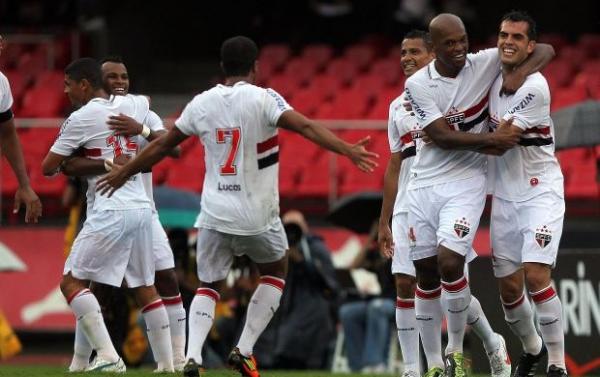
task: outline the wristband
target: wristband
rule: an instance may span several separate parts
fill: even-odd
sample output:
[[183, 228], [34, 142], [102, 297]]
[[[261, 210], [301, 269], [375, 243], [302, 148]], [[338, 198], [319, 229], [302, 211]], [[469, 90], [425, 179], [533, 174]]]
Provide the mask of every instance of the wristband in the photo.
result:
[[148, 138], [151, 132], [150, 128], [148, 126], [144, 125], [142, 125], [142, 130], [140, 134], [142, 137], [147, 138]]
[[109, 172], [112, 170], [112, 166], [108, 162], [113, 163], [113, 159], [109, 158], [104, 160], [104, 166], [106, 171]]

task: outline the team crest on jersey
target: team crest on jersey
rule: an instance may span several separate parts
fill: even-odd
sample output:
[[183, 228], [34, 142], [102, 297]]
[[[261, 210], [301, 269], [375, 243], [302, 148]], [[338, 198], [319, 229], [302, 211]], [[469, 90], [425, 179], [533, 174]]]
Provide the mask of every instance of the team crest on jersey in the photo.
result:
[[464, 216], [462, 219], [457, 219], [455, 222], [454, 226], [454, 230], [457, 235], [460, 239], [464, 237], [470, 233], [470, 224], [466, 219]]
[[543, 227], [539, 228], [536, 229], [535, 235], [535, 239], [539, 246], [542, 248], [546, 247], [551, 241], [552, 239], [552, 235], [550, 229], [549, 230], [545, 224]]

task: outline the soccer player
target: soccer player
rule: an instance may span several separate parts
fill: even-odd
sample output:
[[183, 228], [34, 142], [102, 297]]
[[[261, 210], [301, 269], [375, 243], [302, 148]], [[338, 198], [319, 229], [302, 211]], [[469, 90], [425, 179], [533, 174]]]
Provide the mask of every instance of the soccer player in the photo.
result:
[[[124, 190], [111, 198], [96, 194], [96, 176], [88, 176], [88, 216], [81, 231], [77, 237], [65, 264], [64, 273], [60, 286], [62, 291], [89, 343], [98, 355], [86, 370], [125, 372], [125, 366], [115, 349], [105, 326], [98, 302], [88, 288], [88, 280], [119, 287], [125, 279], [129, 287], [133, 288], [138, 302], [143, 307], [142, 312], [147, 326], [149, 339], [158, 365], [158, 371], [173, 371], [173, 365], [168, 316], [163, 303], [154, 286], [154, 265], [151, 253], [152, 228], [150, 202], [145, 193], [140, 176], [136, 174], [124, 186]], [[148, 100], [142, 96], [108, 96], [102, 86], [102, 77], [99, 64], [89, 57], [73, 61], [65, 70], [65, 92], [73, 104], [81, 107], [70, 115], [63, 125], [56, 140], [42, 163], [43, 174], [50, 176], [60, 171], [61, 164], [82, 147], [88, 157], [95, 159], [122, 161], [136, 153], [137, 145], [133, 139], [115, 134], [106, 124], [110, 115], [127, 114], [142, 122], [149, 110]]]
[[[534, 375], [539, 361], [547, 352], [548, 356], [547, 377], [562, 377], [567, 375], [565, 364], [562, 307], [560, 300], [551, 283], [551, 271], [555, 264], [562, 231], [565, 208], [563, 188], [563, 178], [559, 164], [554, 154], [554, 128], [550, 114], [550, 92], [545, 77], [538, 72], [529, 75], [514, 95], [502, 96], [498, 94], [505, 75], [513, 71], [529, 56], [536, 46], [537, 33], [535, 21], [525, 13], [516, 11], [505, 14], [501, 21], [497, 45], [502, 63], [502, 74], [495, 81], [490, 91], [490, 121], [493, 126], [509, 118], [513, 118], [512, 127], [520, 136], [519, 144], [500, 157], [494, 158], [492, 178], [493, 197], [491, 221], [491, 234], [494, 272], [499, 281], [501, 299], [507, 323], [523, 344], [523, 350], [515, 375], [519, 377]], [[524, 294], [525, 284], [536, 307], [537, 317], [541, 338], [535, 328], [531, 306]]]
[[[439, 298], [441, 288], [427, 295], [421, 295], [417, 304], [428, 307], [431, 317], [417, 319], [415, 313], [415, 268], [409, 256], [409, 247], [407, 217], [408, 211], [406, 187], [410, 179], [409, 173], [421, 142], [421, 131], [416, 119], [403, 107], [404, 93], [391, 103], [388, 127], [388, 136], [392, 153], [384, 177], [384, 193], [379, 228], [379, 244], [385, 256], [392, 257], [392, 272], [395, 278], [397, 292], [396, 321], [405, 368], [403, 373], [405, 377], [419, 376], [419, 333], [424, 348], [428, 366], [428, 370], [425, 376], [432, 377], [442, 376], [444, 366], [441, 349], [441, 328], [443, 316]], [[511, 366], [503, 337], [492, 330], [478, 300], [473, 295], [468, 310], [468, 323], [482, 340], [490, 362], [493, 377], [510, 377]], [[409, 77], [434, 59], [430, 36], [424, 31], [416, 30], [406, 34], [401, 45], [401, 64], [404, 74]], [[392, 216], [392, 231], [388, 225]]]
[[[501, 153], [518, 143], [519, 135], [510, 125], [511, 120], [503, 120], [495, 133], [481, 133], [487, 126], [488, 91], [500, 71], [500, 61], [497, 49], [484, 50], [474, 54], [467, 54], [468, 42], [466, 31], [460, 18], [451, 14], [440, 14], [431, 21], [429, 27], [436, 59], [427, 66], [408, 78], [405, 85], [405, 91], [416, 117], [424, 132], [434, 142], [423, 144], [410, 172], [411, 178], [408, 185], [410, 254], [417, 272], [416, 316], [420, 318], [435, 315], [425, 306], [420, 304], [421, 297], [436, 295], [440, 284], [439, 271], [442, 286], [441, 301], [448, 325], [448, 339], [445, 375], [451, 377], [464, 375], [463, 358], [463, 340], [471, 297], [469, 286], [464, 274], [465, 256], [470, 252], [486, 198], [486, 156], [471, 151]], [[518, 68], [506, 75], [504, 85], [513, 90], [521, 85], [527, 74], [539, 70], [554, 54], [551, 46], [538, 45], [533, 54]]]
[[325, 148], [348, 157], [363, 171], [372, 171], [377, 155], [364, 149], [370, 138], [365, 138], [352, 145], [338, 138], [324, 127], [293, 110], [279, 94], [272, 90], [255, 86], [258, 49], [253, 41], [241, 35], [227, 40], [221, 46], [221, 65], [226, 77], [225, 84], [217, 86], [195, 97], [186, 107], [173, 128], [163, 137], [152, 143], [135, 158], [122, 167], [115, 167], [102, 181], [99, 188], [102, 192], [112, 194], [137, 172], [159, 161], [166, 152], [192, 135], [198, 135], [205, 148], [206, 176], [202, 193], [202, 210], [196, 223], [200, 230], [197, 243], [198, 276], [201, 283], [189, 311], [189, 336], [185, 376], [198, 376], [202, 360], [201, 349], [213, 322], [215, 304], [219, 299], [219, 288], [228, 274], [234, 256], [245, 254], [256, 262], [261, 276], [259, 285], [253, 295], [248, 308], [246, 321], [237, 345], [230, 354], [228, 362], [244, 376], [259, 377], [252, 347], [277, 310], [284, 286], [287, 267], [286, 249], [288, 245], [279, 214], [278, 171], [278, 128], [292, 130]]
[[[152, 248], [155, 266], [155, 286], [166, 308], [169, 318], [169, 324], [173, 353], [173, 361], [175, 370], [182, 370], [185, 363], [186, 321], [186, 314], [181, 297], [174, 268], [174, 258], [166, 234], [160, 223], [153, 198], [152, 181], [152, 172], [150, 168], [141, 172], [141, 179], [152, 209]], [[116, 135], [134, 137], [138, 135], [136, 142], [142, 150], [149, 142], [166, 133], [161, 118], [154, 112], [150, 110], [142, 123], [138, 123], [135, 119], [123, 114], [111, 116], [108, 123]], [[127, 95], [129, 91], [129, 78], [127, 68], [120, 57], [108, 57], [101, 62], [102, 76], [105, 91], [114, 95]], [[66, 175], [98, 175], [106, 173], [103, 160], [93, 160], [77, 157], [68, 159], [63, 165], [62, 170]], [[87, 365], [92, 349], [83, 336], [77, 334], [81, 330], [79, 325], [76, 329], [76, 339], [74, 358], [70, 369], [79, 370]], [[102, 305], [107, 291], [97, 284], [92, 284], [91, 289]], [[179, 153], [178, 147], [172, 154], [177, 157]]]
[[[11, 108], [13, 103], [13, 99], [9, 82], [4, 74], [0, 71], [0, 149], [2, 153], [7, 159], [18, 181], [18, 186], [15, 196], [13, 213], [17, 213], [23, 202], [26, 208], [25, 223], [33, 222], [37, 223], [42, 213], [42, 205], [40, 199], [31, 187], [28, 178], [21, 146], [18, 138], [14, 121], [14, 117]], [[0, 34], [0, 56], [5, 46], [4, 38]]]

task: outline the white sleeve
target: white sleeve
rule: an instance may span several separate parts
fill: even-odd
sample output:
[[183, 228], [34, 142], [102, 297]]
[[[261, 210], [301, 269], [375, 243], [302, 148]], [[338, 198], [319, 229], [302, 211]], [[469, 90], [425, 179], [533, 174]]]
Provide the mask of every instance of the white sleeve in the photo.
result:
[[513, 124], [516, 126], [524, 130], [542, 125], [541, 123], [547, 118], [547, 113], [544, 117], [544, 109], [547, 108], [544, 104], [544, 96], [542, 91], [538, 88], [529, 86], [531, 87], [523, 87], [519, 88], [511, 100], [510, 104], [506, 113], [503, 117], [504, 121], [514, 117]]
[[400, 152], [402, 146], [401, 137], [400, 133], [396, 124], [396, 108], [394, 104], [395, 103], [391, 103], [389, 111], [388, 124], [388, 139], [391, 153]]
[[471, 60], [472, 64], [476, 64], [479, 68], [484, 70], [497, 68], [498, 71], [501, 67], [501, 62], [499, 53], [498, 48], [494, 47], [495, 48], [491, 48], [480, 50], [477, 52], [468, 54], [468, 58]]
[[189, 136], [194, 134], [200, 136], [202, 132], [202, 125], [204, 122], [206, 116], [206, 112], [202, 107], [200, 94], [187, 104], [180, 116], [175, 122], [175, 125], [180, 131]]
[[12, 107], [13, 103], [13, 99], [9, 82], [5, 75], [0, 72], [0, 113], [3, 113], [7, 111]]
[[428, 126], [434, 121], [444, 116], [435, 102], [433, 97], [429, 91], [419, 84], [409, 79], [405, 85], [405, 89], [406, 95], [412, 107], [412, 109], [419, 123], [422, 124], [422, 129]]
[[279, 118], [283, 112], [293, 109], [285, 100], [281, 95], [271, 88], [267, 88], [264, 103], [264, 111], [270, 126], [275, 127]]
[[150, 128], [151, 131], [160, 131], [165, 130], [162, 120], [155, 112], [150, 110], [144, 120], [143, 124]]
[[74, 115], [73, 113], [69, 118], [65, 120], [61, 127], [57, 137], [50, 149], [51, 152], [64, 156], [71, 156], [75, 150], [84, 144], [84, 135], [83, 128]]

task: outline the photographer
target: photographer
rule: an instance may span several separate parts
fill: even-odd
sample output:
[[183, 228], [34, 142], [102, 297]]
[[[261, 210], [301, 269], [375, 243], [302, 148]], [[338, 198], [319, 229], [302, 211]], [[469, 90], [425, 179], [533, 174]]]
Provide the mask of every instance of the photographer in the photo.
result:
[[304, 216], [298, 211], [292, 210], [284, 214], [283, 221], [289, 245], [289, 270], [283, 295], [274, 328], [276, 333], [274, 352], [274, 368], [299, 369], [318, 369], [326, 367], [330, 346], [335, 338], [335, 323], [332, 317], [334, 310], [331, 306], [338, 293], [338, 286], [329, 250], [321, 238], [310, 233]]

